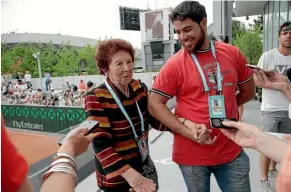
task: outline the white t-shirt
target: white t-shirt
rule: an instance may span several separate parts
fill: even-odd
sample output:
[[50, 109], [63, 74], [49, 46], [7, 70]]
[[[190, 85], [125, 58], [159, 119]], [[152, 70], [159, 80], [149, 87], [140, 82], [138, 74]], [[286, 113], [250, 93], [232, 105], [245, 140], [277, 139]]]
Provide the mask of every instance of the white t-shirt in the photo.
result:
[[29, 92], [31, 91], [27, 91], [26, 94], [29, 98], [30, 97], [34, 95], [35, 94], [34, 91]]
[[31, 82], [31, 74], [25, 74], [24, 78], [25, 80], [25, 82]]
[[[263, 54], [260, 59], [258, 65], [261, 68], [265, 70], [274, 70], [280, 73], [281, 74], [286, 76], [287, 69], [291, 68], [291, 55], [287, 56], [282, 55], [278, 50], [277, 48], [274, 49], [264, 53]], [[287, 98], [282, 92], [271, 89], [262, 88], [262, 100], [261, 111], [288, 111], [289, 106], [289, 102]]]

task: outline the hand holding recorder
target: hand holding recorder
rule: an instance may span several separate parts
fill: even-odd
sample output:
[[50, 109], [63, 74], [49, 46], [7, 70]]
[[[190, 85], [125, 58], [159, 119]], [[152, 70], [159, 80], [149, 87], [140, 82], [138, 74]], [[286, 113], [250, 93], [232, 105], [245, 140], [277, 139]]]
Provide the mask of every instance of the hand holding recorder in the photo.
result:
[[88, 147], [91, 143], [94, 137], [92, 133], [93, 129], [99, 124], [98, 121], [85, 121], [82, 123], [76, 128], [69, 132], [66, 136], [61, 139], [58, 143], [61, 147], [59, 148], [58, 153], [64, 153], [69, 154], [75, 157], [81, 154], [86, 151], [87, 151]]

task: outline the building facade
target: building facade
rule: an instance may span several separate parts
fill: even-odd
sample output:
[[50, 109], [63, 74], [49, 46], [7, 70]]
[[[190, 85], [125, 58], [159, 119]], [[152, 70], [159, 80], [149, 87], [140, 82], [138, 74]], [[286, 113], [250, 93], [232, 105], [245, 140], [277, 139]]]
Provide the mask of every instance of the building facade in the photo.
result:
[[291, 21], [291, 1], [236, 1], [235, 4], [234, 16], [239, 17], [245, 16], [246, 17], [256, 15], [263, 15], [263, 22], [264, 20], [263, 29], [263, 51], [265, 52], [279, 46], [278, 36], [279, 26], [287, 21]]
[[291, 21], [291, 1], [268, 1], [267, 3], [266, 1], [264, 8], [263, 7], [264, 12], [263, 16], [264, 20], [264, 33], [263, 38], [264, 42], [264, 46], [263, 51], [267, 51], [276, 47], [279, 45], [278, 36], [278, 32], [280, 25], [287, 21]]

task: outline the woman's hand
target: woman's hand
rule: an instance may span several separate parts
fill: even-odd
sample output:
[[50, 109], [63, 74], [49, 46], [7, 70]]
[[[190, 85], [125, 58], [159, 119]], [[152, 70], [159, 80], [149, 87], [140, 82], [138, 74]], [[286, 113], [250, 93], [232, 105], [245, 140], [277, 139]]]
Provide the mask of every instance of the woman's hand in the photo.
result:
[[152, 180], [144, 177], [142, 175], [141, 177], [138, 182], [138, 183], [135, 184], [135, 186], [133, 186], [133, 191], [136, 192], [156, 192], [157, 190], [156, 191], [156, 186]]
[[233, 128], [234, 129], [220, 129], [223, 134], [234, 142], [242, 147], [251, 148], [255, 148], [257, 139], [261, 131], [255, 126], [241, 122], [230, 121], [228, 122], [223, 122], [223, 123], [225, 126]]
[[78, 128], [69, 132], [65, 138], [63, 143], [61, 147], [59, 148], [58, 152], [61, 153], [66, 153], [71, 155], [74, 157], [75, 157], [87, 151], [88, 147], [92, 141], [94, 137], [93, 134], [86, 136], [84, 135], [88, 132], [88, 128]]
[[130, 191], [139, 192], [156, 192], [156, 187], [153, 181], [143, 176], [138, 172], [132, 168], [129, 169], [123, 173], [122, 172], [122, 177], [127, 181], [132, 188]]

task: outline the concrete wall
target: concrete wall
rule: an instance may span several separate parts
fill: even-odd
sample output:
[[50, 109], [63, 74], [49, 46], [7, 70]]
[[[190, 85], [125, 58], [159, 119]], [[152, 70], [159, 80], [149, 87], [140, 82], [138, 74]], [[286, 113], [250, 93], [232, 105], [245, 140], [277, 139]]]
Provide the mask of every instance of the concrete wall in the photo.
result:
[[[66, 79], [67, 80], [72, 84], [78, 85], [81, 79], [82, 79], [85, 81], [89, 81], [89, 80], [93, 82], [97, 85], [98, 85], [104, 82], [105, 78], [105, 76], [99, 75], [89, 75], [87, 76], [75, 76], [57, 77], [53, 77], [51, 87], [55, 89], [60, 89], [64, 88], [61, 86], [64, 85], [66, 83]], [[152, 82], [153, 76], [154, 76], [158, 73], [156, 72], [152, 72], [148, 73], [135, 73], [134, 75], [134, 79], [139, 79], [147, 85], [150, 90], [152, 87]], [[40, 79], [38, 78], [33, 78], [32, 81], [33, 89], [36, 89], [41, 87], [40, 84]], [[43, 85], [43, 88], [45, 88], [44, 82], [45, 82], [43, 77], [42, 81]]]

